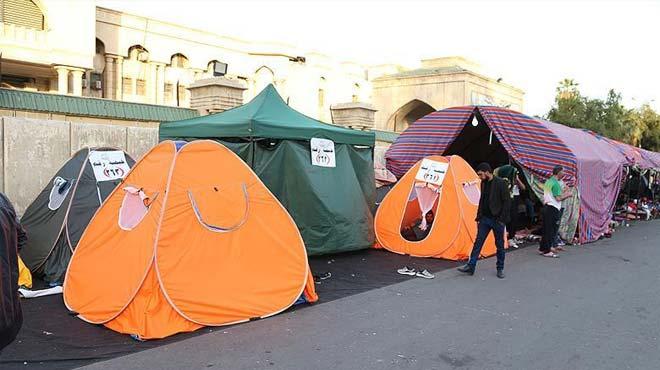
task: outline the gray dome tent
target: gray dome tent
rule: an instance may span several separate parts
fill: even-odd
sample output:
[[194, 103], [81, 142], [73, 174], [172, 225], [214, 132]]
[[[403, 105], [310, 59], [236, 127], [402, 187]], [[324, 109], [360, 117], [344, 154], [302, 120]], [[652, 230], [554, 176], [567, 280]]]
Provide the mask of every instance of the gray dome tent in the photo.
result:
[[27, 244], [21, 252], [21, 258], [32, 273], [52, 284], [61, 284], [73, 251], [93, 215], [107, 197], [122, 180], [135, 162], [129, 155], [120, 150], [112, 148], [84, 148], [73, 155], [60, 169], [27, 209], [20, 222], [27, 232]]

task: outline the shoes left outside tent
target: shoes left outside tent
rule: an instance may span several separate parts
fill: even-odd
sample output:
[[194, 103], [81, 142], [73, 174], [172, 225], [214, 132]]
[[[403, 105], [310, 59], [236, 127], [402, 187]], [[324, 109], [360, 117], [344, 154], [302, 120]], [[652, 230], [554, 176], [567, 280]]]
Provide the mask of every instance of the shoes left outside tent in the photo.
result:
[[180, 332], [192, 331], [204, 326], [216, 326], [232, 324], [273, 315], [283, 311], [301, 299], [311, 303], [317, 299], [304, 245], [298, 229], [287, 212], [247, 165], [226, 147], [214, 141], [196, 141], [189, 143], [165, 141], [155, 147], [138, 162], [121, 185], [110, 196], [92, 220], [73, 255], [64, 284], [64, 303], [83, 320], [144, 339], [162, 338]]

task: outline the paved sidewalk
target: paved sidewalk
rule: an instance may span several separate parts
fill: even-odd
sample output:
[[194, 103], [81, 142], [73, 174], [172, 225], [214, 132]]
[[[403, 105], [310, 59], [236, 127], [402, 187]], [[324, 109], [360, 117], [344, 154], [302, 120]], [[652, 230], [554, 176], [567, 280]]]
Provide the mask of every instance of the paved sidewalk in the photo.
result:
[[212, 333], [89, 366], [84, 369], [322, 369], [582, 369], [657, 369], [660, 362], [660, 314], [660, 221], [640, 223], [616, 233], [615, 238], [586, 246], [572, 247], [555, 260], [538, 256], [534, 247], [507, 254], [507, 277], [504, 281], [496, 279], [493, 259], [481, 262], [474, 277], [461, 276], [453, 270], [442, 271], [434, 280], [416, 279], [327, 303], [301, 309], [274, 317], [229, 328], [218, 328]]

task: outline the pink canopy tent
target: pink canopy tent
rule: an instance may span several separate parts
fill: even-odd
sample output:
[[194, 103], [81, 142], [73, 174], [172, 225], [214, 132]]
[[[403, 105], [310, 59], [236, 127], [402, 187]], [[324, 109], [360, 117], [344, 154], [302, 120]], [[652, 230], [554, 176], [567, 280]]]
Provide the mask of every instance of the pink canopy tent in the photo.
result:
[[643, 158], [645, 158], [648, 162], [652, 164], [654, 169], [659, 170], [660, 170], [660, 153], [649, 151], [644, 149], [640, 149]]
[[[654, 164], [653, 157], [657, 154], [634, 146], [611, 139], [606, 139], [609, 143], [615, 147], [619, 152], [623, 154], [626, 159], [625, 166], [636, 166], [642, 169], [649, 169], [658, 168], [655, 162]], [[595, 134], [593, 134], [597, 137], [603, 138]]]
[[586, 131], [569, 127], [544, 120], [545, 125], [569, 147], [577, 159], [577, 185], [580, 196], [579, 238], [582, 243], [596, 240], [607, 231], [611, 213], [616, 201], [624, 175], [624, 167], [628, 162], [626, 156], [606, 139], [592, 134]]

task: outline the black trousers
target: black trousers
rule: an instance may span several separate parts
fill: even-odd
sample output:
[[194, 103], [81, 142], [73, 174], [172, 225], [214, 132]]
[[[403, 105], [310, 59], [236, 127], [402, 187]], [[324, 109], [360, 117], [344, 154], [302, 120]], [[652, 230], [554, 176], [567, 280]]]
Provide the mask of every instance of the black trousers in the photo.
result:
[[560, 214], [560, 210], [550, 205], [545, 204], [543, 208], [543, 233], [541, 241], [539, 250], [544, 253], [550, 252], [555, 242], [558, 231], [559, 220]]
[[514, 196], [511, 201], [510, 214], [510, 220], [506, 227], [508, 235], [508, 239], [512, 239], [515, 235], [516, 231], [518, 231], [519, 227], [519, 223], [518, 208], [520, 201], [520, 196]]

